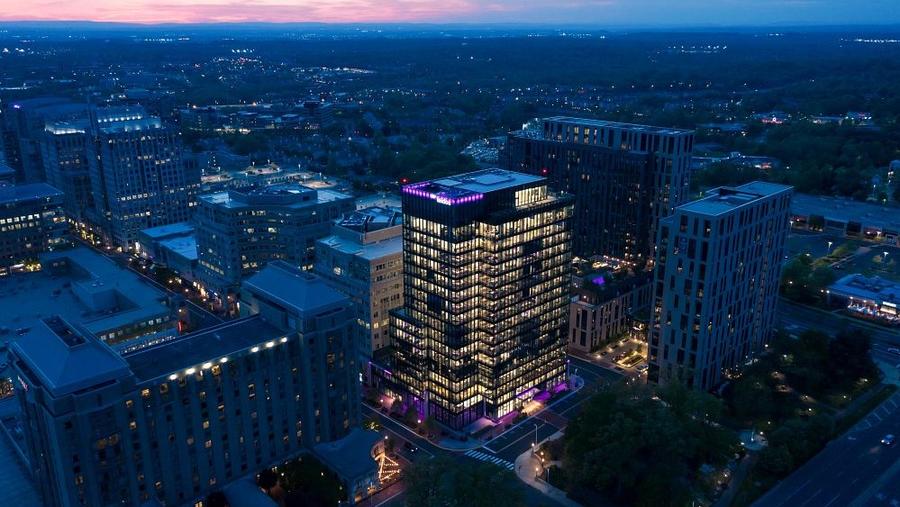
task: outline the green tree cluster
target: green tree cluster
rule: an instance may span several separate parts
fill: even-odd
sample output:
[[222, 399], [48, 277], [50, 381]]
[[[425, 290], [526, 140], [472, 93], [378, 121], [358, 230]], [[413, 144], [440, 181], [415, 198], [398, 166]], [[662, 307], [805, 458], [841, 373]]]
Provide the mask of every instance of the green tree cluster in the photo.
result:
[[645, 506], [687, 505], [702, 487], [696, 472], [703, 464], [722, 465], [733, 456], [737, 444], [734, 434], [717, 423], [723, 409], [722, 403], [710, 395], [688, 389], [676, 383], [655, 392], [647, 386], [620, 384], [597, 394], [587, 401], [582, 412], [571, 421], [565, 433], [564, 469], [569, 482], [567, 489], [573, 498], [591, 503], [589, 499], [599, 494], [617, 503]]
[[492, 507], [503, 506], [518, 507], [524, 505], [524, 499], [515, 476], [510, 472], [485, 463], [464, 463], [447, 456], [439, 456], [433, 459], [417, 462], [406, 471], [406, 505], [418, 507]]
[[802, 255], [790, 260], [783, 268], [780, 289], [782, 295], [791, 300], [806, 304], [818, 303], [824, 299], [824, 290], [836, 280], [836, 276], [831, 267], [824, 265], [818, 265], [808, 256]]

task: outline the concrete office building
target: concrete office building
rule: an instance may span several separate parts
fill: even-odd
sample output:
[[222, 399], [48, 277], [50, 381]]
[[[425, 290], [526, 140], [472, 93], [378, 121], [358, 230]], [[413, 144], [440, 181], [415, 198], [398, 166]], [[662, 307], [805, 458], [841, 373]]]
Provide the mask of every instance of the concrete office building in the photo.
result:
[[0, 133], [7, 162], [17, 172], [17, 182], [22, 183], [46, 182], [46, 177], [40, 144], [47, 121], [81, 118], [85, 116], [88, 108], [86, 104], [73, 102], [64, 97], [40, 97], [13, 101], [4, 107], [0, 119]]
[[29, 467], [46, 504], [61, 506], [142, 504], [156, 500], [167, 505], [193, 505], [212, 491], [322, 444], [345, 437], [359, 422], [358, 382], [351, 336], [351, 308], [346, 298], [308, 275], [283, 265], [271, 276], [264, 271], [251, 281], [251, 305], [259, 314], [218, 325], [142, 351], [120, 356], [89, 332], [58, 317], [47, 318], [12, 345], [12, 361], [28, 447]]
[[353, 325], [354, 310], [349, 299], [320, 278], [281, 261], [275, 261], [245, 282], [241, 295], [241, 315], [259, 315], [265, 320], [295, 336], [303, 348], [299, 367], [309, 385], [301, 394], [314, 398], [310, 402], [319, 404], [304, 423], [311, 444], [341, 439], [360, 423], [361, 417], [359, 376]]
[[62, 191], [64, 198], [64, 208], [69, 219], [76, 222], [81, 222], [85, 220], [89, 211], [93, 208], [93, 199], [88, 156], [88, 148], [90, 141], [90, 122], [86, 119], [81, 120], [52, 122], [45, 127], [41, 144], [42, 161], [47, 182]]
[[318, 130], [330, 126], [333, 122], [333, 107], [331, 103], [315, 100], [309, 100], [303, 102], [303, 113], [306, 120], [306, 127], [313, 130]]
[[666, 216], [688, 196], [690, 162], [694, 139], [692, 131], [568, 117], [554, 117], [541, 120], [540, 125], [509, 133], [505, 153], [507, 169], [546, 177], [554, 189], [572, 194], [575, 198], [573, 229], [573, 250], [575, 255], [585, 258], [597, 255], [607, 255], [639, 264], [645, 263], [653, 254], [653, 245], [659, 220]]
[[184, 163], [179, 133], [171, 128], [164, 126], [158, 118], [146, 117], [131, 120], [100, 122], [98, 126], [95, 142], [91, 143], [89, 154], [94, 210], [92, 221], [98, 227], [103, 242], [128, 250], [134, 248], [139, 230], [189, 220], [192, 216], [200, 183], [199, 169], [187, 167]]
[[312, 268], [314, 261], [315, 241], [328, 235], [333, 221], [354, 209], [353, 200], [349, 195], [325, 189], [316, 190], [297, 184], [282, 184], [269, 186], [230, 190], [201, 196], [196, 217], [199, 264], [199, 276], [208, 291], [222, 297], [238, 288], [242, 279], [264, 267], [270, 261], [285, 260], [306, 270]]
[[764, 182], [754, 182], [732, 188], [723, 187], [709, 191], [703, 198], [677, 207], [674, 214], [661, 223], [658, 238], [658, 258], [654, 275], [654, 304], [649, 335], [649, 360], [648, 381], [663, 384], [673, 381], [681, 381], [694, 388], [708, 390], [721, 383], [728, 373], [738, 370], [769, 343], [774, 324], [782, 260], [788, 231], [792, 187]]
[[46, 316], [53, 314], [80, 325], [89, 332], [119, 351], [135, 350], [174, 339], [190, 321], [181, 296], [167, 293], [148, 283], [138, 275], [118, 265], [110, 259], [85, 247], [45, 254], [41, 258], [42, 274], [29, 280], [36, 297], [48, 298], [43, 301], [22, 304], [23, 314], [34, 305], [37, 315]]
[[9, 166], [2, 162], [2, 152], [0, 152], [0, 187], [5, 186], [9, 186], [15, 184], [16, 176], [15, 170]]
[[380, 350], [390, 345], [389, 311], [403, 305], [402, 238], [402, 214], [399, 209], [370, 208], [357, 211], [343, 218], [333, 227], [331, 235], [317, 242], [315, 271], [351, 298], [357, 310], [356, 318], [359, 334], [359, 350], [362, 357], [371, 358]]
[[0, 275], [8, 274], [13, 271], [29, 269], [29, 265], [37, 265], [39, 254], [59, 248], [67, 244], [67, 227], [63, 204], [63, 196], [60, 191], [44, 183], [0, 186]]
[[5, 278], [0, 286], [0, 308], [15, 308], [15, 311], [0, 312], [0, 340], [5, 342], [33, 328], [39, 320], [52, 316], [58, 316], [71, 323], [79, 325], [117, 350], [134, 349], [175, 338], [191, 323], [190, 315], [183, 307], [184, 301], [181, 296], [167, 293], [151, 285], [134, 272], [118, 265], [112, 260], [88, 248], [81, 247], [45, 253], [40, 256], [41, 271], [18, 273]]
[[65, 197], [65, 207], [68, 219], [83, 226], [94, 206], [94, 199], [91, 178], [91, 161], [92, 145], [95, 141], [99, 127], [107, 127], [115, 123], [138, 120], [148, 117], [143, 107], [116, 106], [112, 107], [96, 107], [82, 106], [78, 113], [62, 119], [46, 120], [39, 141], [43, 171], [49, 183], [62, 191]]
[[398, 393], [421, 413], [459, 430], [482, 417], [497, 419], [523, 405], [542, 389], [552, 389], [566, 380], [565, 348], [568, 316], [571, 252], [572, 198], [551, 192], [545, 178], [498, 169], [490, 169], [403, 186], [404, 307], [392, 312], [391, 323], [395, 352], [392, 376]]

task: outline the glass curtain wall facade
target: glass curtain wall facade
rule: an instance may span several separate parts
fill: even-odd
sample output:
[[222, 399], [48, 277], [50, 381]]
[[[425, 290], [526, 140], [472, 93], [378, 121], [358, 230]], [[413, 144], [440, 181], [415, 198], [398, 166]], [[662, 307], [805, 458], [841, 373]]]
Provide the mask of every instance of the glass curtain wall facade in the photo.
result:
[[461, 428], [482, 417], [499, 418], [524, 404], [529, 396], [566, 380], [565, 335], [568, 317], [572, 200], [567, 196], [549, 192], [545, 178], [494, 169], [405, 186], [403, 190], [404, 230], [404, 307], [393, 312], [391, 329], [395, 345], [394, 380], [424, 417], [431, 416], [452, 428]]

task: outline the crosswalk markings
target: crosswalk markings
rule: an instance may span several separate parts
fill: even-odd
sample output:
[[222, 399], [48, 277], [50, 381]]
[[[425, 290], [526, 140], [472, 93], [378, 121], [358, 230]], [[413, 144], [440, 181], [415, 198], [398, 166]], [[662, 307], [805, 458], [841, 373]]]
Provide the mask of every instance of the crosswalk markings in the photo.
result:
[[505, 460], [474, 450], [469, 450], [464, 455], [478, 460], [483, 461], [494, 464], [501, 467], [511, 471], [514, 469], [514, 464]]

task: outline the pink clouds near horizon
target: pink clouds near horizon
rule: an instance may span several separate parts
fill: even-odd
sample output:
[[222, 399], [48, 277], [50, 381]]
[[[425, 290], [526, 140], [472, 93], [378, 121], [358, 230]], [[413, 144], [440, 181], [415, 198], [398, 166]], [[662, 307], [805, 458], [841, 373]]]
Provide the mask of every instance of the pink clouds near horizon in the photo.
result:
[[55, 21], [59, 20], [146, 23], [217, 23], [240, 22], [324, 22], [353, 23], [380, 22], [428, 22], [473, 15], [479, 12], [506, 10], [508, 6], [471, 0], [213, 0], [87, 0], [83, 1], [47, 0], [0, 0], [0, 20]]
[[740, 0], [0, 0], [0, 24], [4, 21], [89, 21], [147, 23], [308, 22], [339, 23], [397, 23], [412, 22], [435, 23], [515, 23], [601, 25], [758, 25], [793, 23], [800, 24], [872, 24], [900, 23], [899, 0]]

